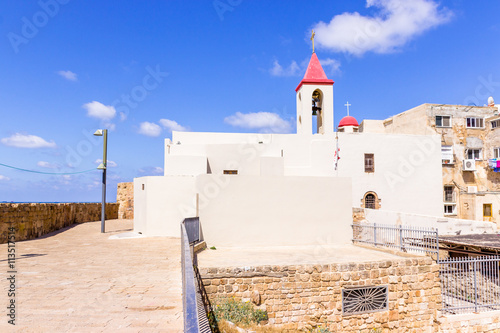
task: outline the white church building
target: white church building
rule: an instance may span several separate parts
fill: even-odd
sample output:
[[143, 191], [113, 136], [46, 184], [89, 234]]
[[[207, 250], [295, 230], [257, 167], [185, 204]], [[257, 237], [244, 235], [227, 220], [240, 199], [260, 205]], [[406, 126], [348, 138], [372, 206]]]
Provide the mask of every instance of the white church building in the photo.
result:
[[349, 115], [340, 121], [335, 132], [333, 81], [327, 78], [317, 56], [313, 53], [304, 77], [296, 88], [297, 134], [265, 134], [174, 132], [171, 139], [165, 139], [165, 163], [163, 176], [142, 177], [134, 179], [134, 231], [149, 236], [180, 236], [180, 224], [184, 218], [199, 217], [204, 239], [211, 246], [276, 246], [317, 244], [318, 238], [328, 236], [330, 241], [337, 243], [349, 243], [351, 238], [352, 208], [358, 207], [432, 216], [442, 216], [443, 202], [441, 164], [441, 139], [439, 135], [414, 135], [359, 132], [358, 121]]

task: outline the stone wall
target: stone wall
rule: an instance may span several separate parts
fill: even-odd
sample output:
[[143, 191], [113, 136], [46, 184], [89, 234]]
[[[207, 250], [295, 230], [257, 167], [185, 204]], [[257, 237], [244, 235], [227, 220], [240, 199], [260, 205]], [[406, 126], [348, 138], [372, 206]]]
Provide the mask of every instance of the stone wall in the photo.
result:
[[[353, 263], [321, 265], [273, 266], [234, 268], [202, 268], [200, 271], [207, 293], [212, 300], [218, 297], [233, 296], [239, 299], [257, 299], [268, 312], [270, 324], [296, 324], [296, 328], [312, 328], [320, 325], [327, 326], [331, 332], [358, 332], [379, 329], [383, 332], [412, 332], [433, 331], [441, 304], [441, 292], [437, 265], [428, 257], [364, 263]], [[366, 314], [343, 316], [342, 311], [342, 289], [347, 287], [362, 286], [379, 286], [388, 285], [389, 299], [388, 310]]]
[[[473, 332], [500, 332], [500, 311], [458, 315], [441, 315], [441, 291], [437, 264], [428, 257], [366, 263], [356, 263], [321, 265], [267, 266], [236, 268], [199, 268], [207, 294], [212, 301], [221, 297], [235, 297], [244, 301], [251, 301], [260, 307], [268, 311], [269, 321], [274, 326], [283, 325], [288, 328], [310, 329], [318, 326], [327, 327], [330, 332], [413, 332], [417, 333], [428, 332], [458, 333]], [[357, 286], [379, 286], [388, 285], [389, 297], [388, 310], [357, 315], [342, 316], [342, 288]]]
[[500, 311], [490, 311], [488, 312], [469, 314], [444, 316], [439, 319], [437, 323], [439, 326], [439, 332], [444, 333], [463, 333], [468, 332], [487, 333], [500, 332]]
[[357, 223], [365, 220], [365, 209], [363, 208], [352, 207], [353, 214], [353, 223]]
[[118, 219], [134, 219], [134, 182], [127, 182], [125, 183], [119, 183], [117, 187], [117, 203], [119, 204], [118, 213]]
[[[93, 221], [97, 221], [101, 219], [101, 203], [0, 203], [0, 243], [4, 243], [7, 241], [8, 227], [13, 225], [16, 229], [16, 241], [33, 239], [76, 223]], [[114, 219], [118, 218], [118, 203], [106, 203], [106, 219]]]

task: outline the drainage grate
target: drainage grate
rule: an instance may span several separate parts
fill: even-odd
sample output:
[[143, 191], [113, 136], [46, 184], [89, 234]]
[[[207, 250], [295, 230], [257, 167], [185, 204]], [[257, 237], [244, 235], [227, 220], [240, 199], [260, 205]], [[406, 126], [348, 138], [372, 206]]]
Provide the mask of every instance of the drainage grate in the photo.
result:
[[358, 314], [375, 312], [387, 310], [388, 308], [388, 290], [387, 286], [377, 286], [375, 287], [358, 287], [346, 288], [342, 290], [342, 296], [343, 314], [346, 315]]

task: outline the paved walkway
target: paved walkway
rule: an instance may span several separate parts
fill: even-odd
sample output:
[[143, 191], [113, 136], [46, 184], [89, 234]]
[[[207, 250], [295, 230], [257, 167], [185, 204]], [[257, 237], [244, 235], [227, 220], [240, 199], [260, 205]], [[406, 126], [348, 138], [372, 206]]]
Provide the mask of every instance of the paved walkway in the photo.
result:
[[0, 298], [0, 332], [182, 332], [183, 323], [181, 289], [180, 239], [164, 237], [108, 239], [113, 235], [132, 231], [132, 222], [128, 220], [111, 220], [106, 223], [106, 234], [100, 234], [100, 221], [74, 225], [38, 239], [16, 243], [16, 327], [7, 324], [7, 307], [9, 303], [8, 288], [7, 244], [0, 244], [0, 284], [2, 291]]
[[334, 246], [323, 244], [325, 245], [291, 247], [287, 246], [275, 247], [245, 248], [223, 247], [219, 247], [215, 250], [208, 249], [198, 254], [198, 261], [199, 267], [209, 268], [216, 267], [236, 267], [251, 266], [274, 265], [288, 265], [325, 264], [380, 261], [387, 260], [403, 259], [403, 257], [397, 255], [349, 244]]

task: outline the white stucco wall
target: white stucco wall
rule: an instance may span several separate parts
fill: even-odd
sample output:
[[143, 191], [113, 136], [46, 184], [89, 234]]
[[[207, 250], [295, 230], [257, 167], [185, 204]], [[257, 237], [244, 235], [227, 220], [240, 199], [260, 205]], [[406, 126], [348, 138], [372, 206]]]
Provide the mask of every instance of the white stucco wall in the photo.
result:
[[311, 245], [329, 242], [337, 244], [350, 242], [351, 236], [352, 211], [350, 199], [351, 189], [350, 179], [334, 177], [274, 177], [202, 175], [197, 177], [196, 186], [200, 194], [199, 214], [203, 235], [209, 246], [278, 246]]
[[[443, 211], [440, 139], [438, 135], [430, 136], [382, 134], [372, 133], [338, 133], [339, 139], [340, 157], [338, 171], [339, 176], [352, 177], [353, 183], [353, 195], [352, 199], [353, 207], [361, 207], [361, 201], [368, 190], [377, 193], [382, 209], [387, 210], [435, 216], [441, 216]], [[374, 153], [375, 172], [369, 173], [364, 171], [364, 153]]]
[[164, 176], [173, 175], [184, 175], [195, 176], [201, 174], [207, 173], [208, 164], [206, 156], [197, 156], [175, 155], [166, 155], [165, 158]]
[[[325, 135], [297, 135], [275, 134], [270, 135], [219, 133], [207, 134], [178, 132], [175, 138], [190, 143], [183, 143], [170, 147], [166, 156], [165, 174], [194, 175], [207, 173], [202, 163], [189, 163], [189, 157], [185, 155], [185, 151], [192, 152], [195, 157], [203, 153], [208, 162], [208, 174], [223, 174], [224, 170], [238, 170], [238, 175], [247, 175], [280, 174], [283, 167], [283, 176], [331, 176], [352, 177], [352, 207], [361, 207], [361, 200], [368, 191], [374, 191], [381, 200], [380, 204], [383, 209], [412, 213], [441, 216], [443, 208], [440, 141], [438, 136], [370, 133], [338, 133], [340, 153], [339, 170], [334, 170], [336, 142], [335, 134]], [[375, 173], [364, 173], [364, 153], [375, 153]], [[266, 158], [275, 158], [278, 169], [269, 173], [268, 169], [262, 161]], [[225, 144], [212, 143], [224, 141], [229, 142]], [[196, 160], [202, 158], [192, 157]]]
[[134, 232], [140, 232], [144, 235], [149, 236], [163, 236], [180, 237], [180, 224], [186, 217], [196, 217], [196, 206], [195, 177], [191, 176], [158, 176], [156, 177], [142, 177], [134, 179]]
[[489, 222], [484, 222], [451, 218], [402, 213], [398, 212], [382, 210], [364, 209], [365, 213], [366, 221], [372, 223], [392, 225], [400, 225], [416, 227], [437, 228], [440, 235], [454, 235], [458, 232], [463, 235], [466, 234], [480, 234], [485, 232], [490, 233], [496, 232], [496, 224]]

